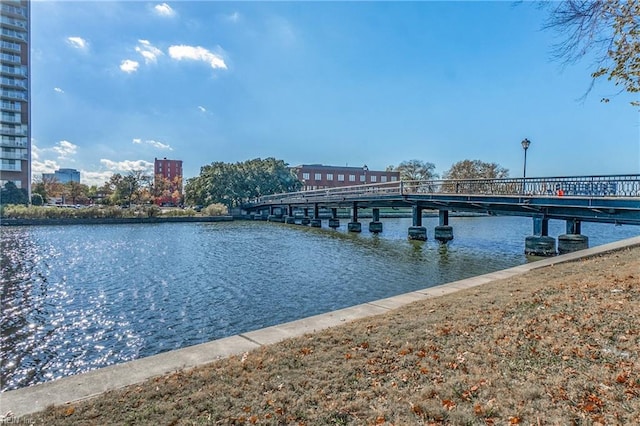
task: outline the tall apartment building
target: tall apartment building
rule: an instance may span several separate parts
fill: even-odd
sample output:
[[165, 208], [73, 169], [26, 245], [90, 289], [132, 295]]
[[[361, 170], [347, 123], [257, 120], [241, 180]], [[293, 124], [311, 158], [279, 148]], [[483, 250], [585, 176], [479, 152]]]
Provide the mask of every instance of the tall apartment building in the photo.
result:
[[30, 83], [29, 79], [30, 63], [30, 6], [29, 1], [23, 1], [1, 0], [0, 5], [0, 110], [0, 183], [3, 187], [8, 181], [15, 183], [18, 188], [24, 188], [31, 196], [31, 137], [30, 114]]

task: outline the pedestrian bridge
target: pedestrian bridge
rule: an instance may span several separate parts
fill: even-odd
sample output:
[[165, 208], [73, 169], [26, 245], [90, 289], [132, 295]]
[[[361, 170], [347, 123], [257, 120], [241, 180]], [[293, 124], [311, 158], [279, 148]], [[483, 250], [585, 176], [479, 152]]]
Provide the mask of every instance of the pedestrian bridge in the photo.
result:
[[379, 209], [383, 207], [411, 207], [413, 211], [413, 225], [409, 230], [409, 238], [426, 240], [426, 230], [422, 225], [422, 211], [428, 209], [439, 210], [440, 223], [435, 230], [435, 238], [441, 241], [447, 241], [453, 238], [452, 228], [448, 223], [449, 212], [470, 212], [497, 215], [511, 215], [533, 217], [533, 235], [527, 238], [524, 251], [530, 254], [547, 255], [556, 254], [555, 239], [548, 236], [548, 219], [566, 220], [568, 233], [559, 237], [558, 250], [562, 253], [588, 247], [588, 238], [580, 234], [580, 225], [582, 221], [640, 225], [640, 174], [624, 175], [573, 176], [530, 178], [443, 180], [401, 181], [304, 191], [263, 196], [243, 205], [244, 210], [258, 218], [265, 218], [275, 221], [294, 223], [300, 211], [305, 212], [302, 221], [320, 227], [320, 209], [331, 209], [330, 227], [340, 226], [335, 213], [340, 206], [352, 208], [352, 219], [347, 226], [350, 232], [361, 232], [361, 225], [358, 221], [358, 209], [372, 208], [373, 220], [369, 225], [370, 232], [382, 232], [382, 224], [379, 220]]

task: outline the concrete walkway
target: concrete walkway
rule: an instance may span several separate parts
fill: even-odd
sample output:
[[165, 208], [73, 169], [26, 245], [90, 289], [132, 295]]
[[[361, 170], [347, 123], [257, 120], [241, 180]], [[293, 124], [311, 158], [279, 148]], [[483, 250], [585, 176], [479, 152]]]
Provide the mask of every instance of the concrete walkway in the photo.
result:
[[239, 354], [292, 337], [314, 332], [355, 320], [387, 312], [413, 302], [455, 292], [524, 273], [533, 270], [622, 248], [640, 245], [640, 236], [560, 256], [553, 257], [500, 271], [474, 277], [363, 304], [221, 339], [132, 361], [119, 364], [0, 394], [0, 422], [10, 416], [19, 417], [40, 411], [53, 404], [59, 405], [97, 396], [104, 392], [139, 383], [151, 378], [202, 365], [233, 355]]

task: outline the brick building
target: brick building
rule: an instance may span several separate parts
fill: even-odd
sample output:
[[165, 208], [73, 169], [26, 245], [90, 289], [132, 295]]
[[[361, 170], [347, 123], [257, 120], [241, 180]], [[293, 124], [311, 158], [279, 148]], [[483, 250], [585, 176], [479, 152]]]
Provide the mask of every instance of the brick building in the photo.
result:
[[391, 171], [378, 171], [370, 170], [365, 164], [363, 167], [333, 166], [329, 166], [317, 164], [301, 165], [293, 167], [299, 180], [303, 182], [303, 190], [321, 189], [339, 187], [381, 183], [394, 182], [399, 180], [399, 172]]
[[[182, 160], [171, 160], [166, 158], [160, 159], [155, 158], [154, 165], [154, 184], [157, 188], [165, 185], [160, 180], [162, 179], [169, 183], [169, 187], [164, 191], [172, 194], [177, 191], [180, 195], [182, 194], [183, 178]], [[165, 204], [169, 203], [178, 204], [179, 200], [174, 197], [168, 195], [163, 197], [160, 197], [155, 201], [159, 204]]]

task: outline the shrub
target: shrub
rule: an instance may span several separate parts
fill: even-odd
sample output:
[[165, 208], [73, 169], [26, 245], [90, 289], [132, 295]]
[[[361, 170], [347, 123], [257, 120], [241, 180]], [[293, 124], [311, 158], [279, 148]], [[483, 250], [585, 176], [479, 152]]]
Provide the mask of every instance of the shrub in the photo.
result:
[[202, 212], [204, 215], [211, 216], [217, 216], [226, 215], [228, 214], [228, 210], [226, 206], [222, 204], [218, 203], [216, 203], [208, 206], [203, 209]]
[[34, 206], [41, 206], [44, 204], [44, 200], [41, 194], [36, 193], [31, 195], [31, 204]]
[[172, 210], [167, 210], [162, 212], [163, 216], [172, 217], [194, 216], [195, 216], [196, 212], [192, 209], [170, 209]]
[[156, 205], [150, 205], [144, 209], [145, 212], [147, 217], [151, 218], [152, 217], [156, 217], [161, 214], [161, 209]]

